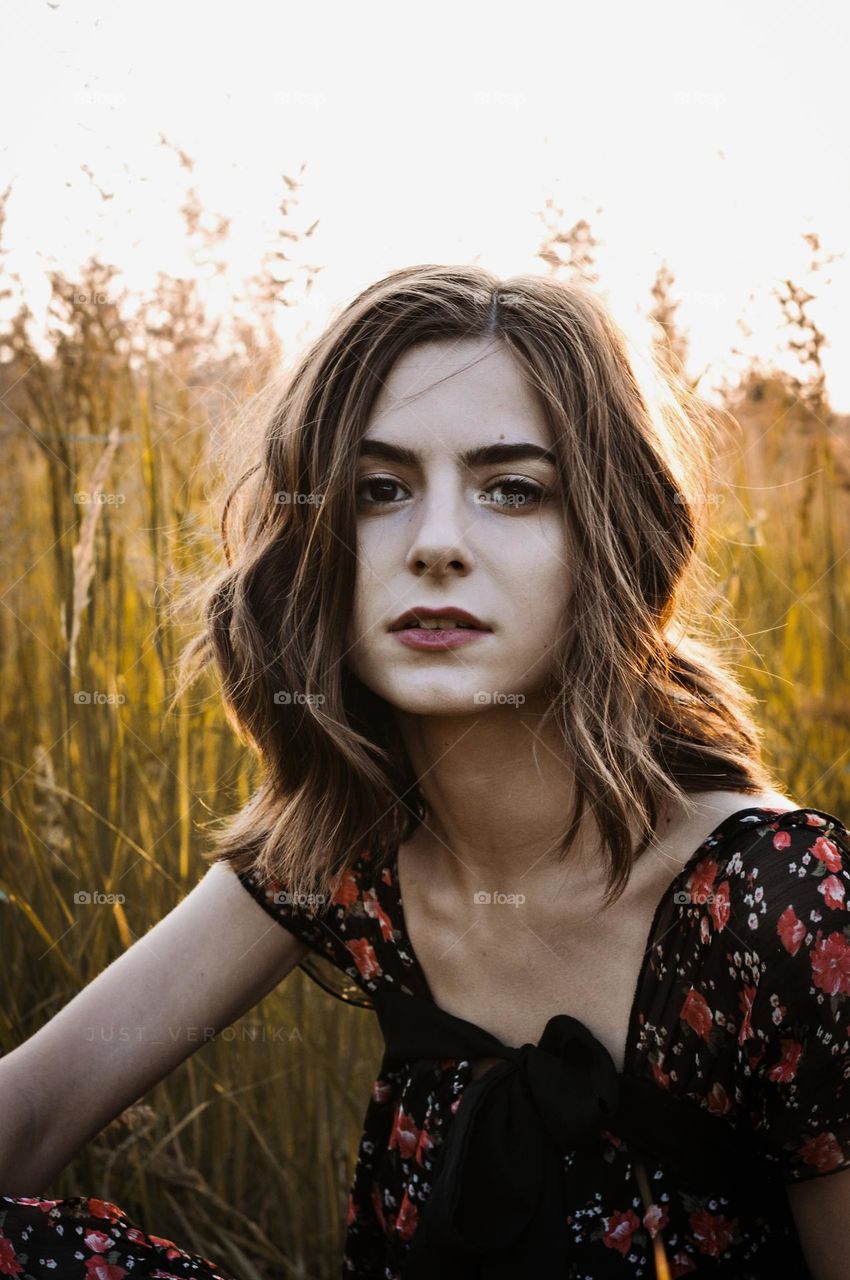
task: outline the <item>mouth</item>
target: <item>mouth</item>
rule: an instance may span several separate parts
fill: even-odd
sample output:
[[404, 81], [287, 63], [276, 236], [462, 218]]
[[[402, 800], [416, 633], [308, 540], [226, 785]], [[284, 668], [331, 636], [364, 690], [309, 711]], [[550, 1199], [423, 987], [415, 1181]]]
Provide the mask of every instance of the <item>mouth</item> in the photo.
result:
[[464, 610], [450, 607], [439, 611], [431, 608], [411, 609], [397, 619], [389, 628], [392, 632], [412, 630], [418, 631], [445, 632], [459, 630], [488, 632], [492, 629], [471, 614]]

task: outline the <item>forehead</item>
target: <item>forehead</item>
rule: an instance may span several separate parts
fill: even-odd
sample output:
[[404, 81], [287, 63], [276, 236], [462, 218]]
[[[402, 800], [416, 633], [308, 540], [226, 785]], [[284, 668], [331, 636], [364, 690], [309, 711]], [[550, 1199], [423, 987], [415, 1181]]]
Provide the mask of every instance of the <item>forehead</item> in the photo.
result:
[[447, 440], [468, 441], [531, 438], [547, 443], [550, 433], [542, 407], [506, 345], [497, 338], [442, 340], [418, 344], [401, 355], [386, 378], [371, 413], [365, 435], [409, 440], [416, 435], [422, 447]]

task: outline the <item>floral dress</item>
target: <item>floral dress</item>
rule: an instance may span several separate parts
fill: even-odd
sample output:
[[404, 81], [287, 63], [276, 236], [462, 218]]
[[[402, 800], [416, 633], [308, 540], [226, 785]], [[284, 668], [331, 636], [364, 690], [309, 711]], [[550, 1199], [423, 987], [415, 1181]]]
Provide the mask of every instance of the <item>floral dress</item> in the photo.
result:
[[[681, 1166], [629, 1147], [612, 1123], [578, 1148], [560, 1151], [567, 1244], [560, 1264], [545, 1273], [561, 1280], [708, 1276], [744, 1280], [810, 1280], [784, 1186], [850, 1169], [850, 928], [847, 899], [850, 882], [850, 833], [836, 816], [816, 809], [780, 810], [753, 805], [728, 816], [702, 843], [667, 887], [657, 905], [634, 991], [623, 1073], [630, 1083], [651, 1083], [691, 1115], [712, 1116], [733, 1145], [757, 1142], [771, 1179], [759, 1179], [719, 1165], [714, 1186], [682, 1175]], [[471, 1057], [420, 1058], [390, 1065], [386, 1056], [368, 1099], [348, 1206], [342, 1280], [403, 1280], [441, 1168], [440, 1160], [466, 1091], [474, 1092]], [[336, 997], [375, 1009], [387, 991], [435, 1004], [408, 937], [395, 858], [381, 868], [367, 849], [339, 881], [334, 896], [316, 918], [300, 912], [277, 882], [262, 884], [249, 872], [238, 879], [272, 917], [310, 945], [300, 967]], [[0, 1277], [122, 1280], [127, 1275], [232, 1280], [213, 1263], [143, 1231], [116, 1207], [93, 1199], [47, 1200], [0, 1196]], [[504, 1274], [495, 1254], [471, 1256], [457, 1275], [487, 1278]]]

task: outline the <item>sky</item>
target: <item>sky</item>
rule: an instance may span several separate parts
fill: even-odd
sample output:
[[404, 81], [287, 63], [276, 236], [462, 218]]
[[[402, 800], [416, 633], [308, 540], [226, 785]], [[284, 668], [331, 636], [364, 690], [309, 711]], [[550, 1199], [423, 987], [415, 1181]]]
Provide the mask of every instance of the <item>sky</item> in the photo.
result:
[[[624, 329], [646, 337], [651, 284], [662, 261], [674, 272], [680, 320], [690, 339], [690, 372], [704, 374], [701, 390], [735, 374], [751, 353], [771, 361], [786, 333], [775, 291], [788, 276], [819, 292], [811, 311], [830, 340], [823, 356], [833, 408], [850, 412], [850, 294], [847, 58], [850, 11], [836, 0], [684, 3], [494, 4], [432, 0], [426, 5], [313, 3], [86, 0], [4, 0], [1, 16], [6, 52], [0, 86], [0, 191], [12, 184], [4, 237], [8, 268], [19, 272], [36, 317], [46, 301], [46, 268], [75, 271], [92, 252], [119, 265], [129, 288], [150, 288], [159, 272], [186, 274], [191, 269], [179, 207], [192, 183], [208, 213], [231, 218], [224, 282], [245, 278], [268, 250], [286, 175], [301, 178], [291, 226], [315, 232], [293, 248], [297, 264], [322, 267], [311, 294], [285, 317], [284, 335], [296, 347], [362, 287], [395, 267], [424, 262], [476, 262], [502, 275], [549, 272], [539, 257], [548, 200], [559, 210], [562, 230], [586, 217], [597, 239], [598, 287]], [[816, 232], [835, 261], [810, 277], [807, 232]], [[195, 161], [191, 174], [179, 164], [178, 148]]]

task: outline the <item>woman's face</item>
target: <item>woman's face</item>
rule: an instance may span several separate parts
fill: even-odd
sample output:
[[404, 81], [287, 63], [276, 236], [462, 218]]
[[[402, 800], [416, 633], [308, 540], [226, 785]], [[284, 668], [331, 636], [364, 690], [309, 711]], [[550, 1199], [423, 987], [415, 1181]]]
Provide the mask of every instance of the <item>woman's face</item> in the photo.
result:
[[[479, 714], [496, 705], [524, 705], [549, 676], [570, 587], [565, 522], [555, 494], [559, 483], [555, 462], [533, 455], [550, 447], [550, 433], [541, 408], [503, 343], [491, 340], [465, 339], [423, 343], [400, 356], [386, 381], [370, 418], [356, 466], [357, 518], [357, 562], [354, 606], [344, 661], [362, 683], [399, 710], [412, 714]], [[404, 612], [418, 607], [466, 610], [490, 630], [461, 633], [472, 640], [450, 647], [416, 647], [415, 633], [390, 630]], [[528, 447], [512, 458], [462, 459], [467, 451], [519, 444]]]

